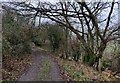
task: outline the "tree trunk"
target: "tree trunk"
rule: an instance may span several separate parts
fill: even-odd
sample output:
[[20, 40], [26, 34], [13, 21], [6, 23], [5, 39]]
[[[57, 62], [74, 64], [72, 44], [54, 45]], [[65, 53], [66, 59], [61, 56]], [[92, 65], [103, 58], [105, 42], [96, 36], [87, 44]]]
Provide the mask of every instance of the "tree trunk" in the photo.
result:
[[66, 29], [66, 39], [65, 46], [66, 44], [65, 55], [66, 60], [68, 57], [68, 51], [69, 53], [68, 48], [68, 38], [69, 32], [67, 27], [65, 27]]
[[96, 65], [96, 70], [101, 71], [101, 58], [104, 56], [102, 56], [104, 51], [106, 47], [106, 43], [101, 43], [98, 53], [98, 54], [95, 61]]

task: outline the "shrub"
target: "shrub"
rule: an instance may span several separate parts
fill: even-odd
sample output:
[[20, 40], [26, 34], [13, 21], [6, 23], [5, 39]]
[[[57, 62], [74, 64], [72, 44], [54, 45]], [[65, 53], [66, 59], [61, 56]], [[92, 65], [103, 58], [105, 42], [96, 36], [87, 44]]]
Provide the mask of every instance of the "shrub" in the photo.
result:
[[84, 62], [91, 66], [95, 63], [96, 56], [94, 55], [87, 55], [85, 56], [84, 57]]
[[37, 37], [32, 40], [35, 44], [36, 46], [40, 46], [41, 47], [43, 43], [42, 42], [39, 38], [40, 37]]
[[111, 69], [111, 67], [109, 63], [105, 60], [102, 60], [101, 69], [104, 70], [107, 68], [107, 69]]
[[28, 29], [29, 29], [25, 23], [19, 23], [19, 21], [14, 20], [13, 15], [12, 17], [10, 13], [9, 16], [7, 13], [6, 16], [3, 16], [3, 38], [2, 36], [3, 40], [2, 45], [3, 49], [2, 47], [3, 52], [3, 56], [8, 55], [13, 56], [11, 55], [16, 56], [21, 55], [25, 53], [30, 53], [31, 49], [30, 44], [30, 38], [28, 34]]
[[96, 56], [92, 55], [93, 56], [90, 56], [88, 63], [91, 67], [95, 62]]
[[47, 34], [49, 42], [50, 40], [50, 45], [52, 49], [53, 52], [55, 52], [59, 50], [60, 48], [61, 43], [63, 43], [64, 39], [64, 35], [65, 33], [63, 29], [63, 28], [56, 24], [54, 24], [52, 25], [51, 23], [47, 29]]

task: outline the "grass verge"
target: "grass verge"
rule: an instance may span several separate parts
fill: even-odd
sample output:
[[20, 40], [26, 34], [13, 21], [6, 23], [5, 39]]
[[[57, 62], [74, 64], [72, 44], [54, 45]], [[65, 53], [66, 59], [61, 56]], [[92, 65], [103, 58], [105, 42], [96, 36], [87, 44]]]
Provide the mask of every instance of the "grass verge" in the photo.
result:
[[63, 66], [64, 75], [68, 77], [69, 78], [71, 79], [69, 80], [76, 81], [94, 81], [92, 80], [97, 81], [115, 81], [115, 78], [111, 76], [106, 75], [101, 72], [96, 71], [91, 67], [88, 66], [88, 65], [81, 63], [83, 62], [78, 62], [66, 60], [62, 59], [58, 57], [57, 58], [58, 63], [62, 68]]
[[38, 78], [39, 81], [43, 81], [49, 78], [50, 66], [50, 62], [48, 58], [46, 57], [45, 57], [42, 62], [42, 67], [41, 65], [40, 70]]

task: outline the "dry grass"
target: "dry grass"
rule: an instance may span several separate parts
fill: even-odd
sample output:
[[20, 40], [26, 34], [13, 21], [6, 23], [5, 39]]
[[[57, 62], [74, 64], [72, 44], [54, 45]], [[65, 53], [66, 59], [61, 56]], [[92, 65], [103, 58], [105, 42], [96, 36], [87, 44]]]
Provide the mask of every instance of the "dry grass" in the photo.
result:
[[113, 81], [116, 79], [114, 77], [109, 74], [107, 74], [107, 75], [101, 72], [96, 71], [91, 67], [90, 67], [87, 65], [81, 62], [70, 61], [68, 60], [64, 60], [58, 57], [57, 56], [57, 60], [61, 67], [62, 66], [63, 67], [67, 75], [67, 76], [73, 80], [78, 81], [90, 81], [94, 80], [99, 81]]

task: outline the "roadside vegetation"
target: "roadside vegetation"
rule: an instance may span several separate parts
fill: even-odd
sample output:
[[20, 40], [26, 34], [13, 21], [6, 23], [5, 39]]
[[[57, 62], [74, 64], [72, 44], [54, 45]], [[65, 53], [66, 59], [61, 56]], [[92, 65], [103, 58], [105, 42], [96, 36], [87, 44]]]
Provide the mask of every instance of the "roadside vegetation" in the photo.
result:
[[[45, 3], [39, 2], [37, 7], [31, 6], [32, 3], [28, 4], [29, 3], [13, 3], [3, 4], [3, 10], [4, 8], [2, 23], [3, 21], [2, 40], [2, 44], [3, 66], [2, 70], [3, 76], [3, 80], [7, 80], [11, 81], [16, 80], [19, 75], [31, 64], [30, 61], [33, 58], [30, 56], [32, 52], [32, 48], [37, 47], [43, 50], [49, 51], [49, 53], [53, 54], [62, 69], [61, 73], [69, 79], [71, 80], [78, 81], [114, 81], [120, 78], [120, 38], [118, 30], [120, 25], [116, 24], [116, 26], [111, 26], [114, 19], [116, 19], [114, 16], [114, 6], [118, 3], [112, 2], [108, 3], [104, 3], [98, 2], [94, 3], [79, 2], [75, 1], [75, 3], [67, 2], [66, 3], [60, 2], [53, 5], [50, 3]], [[40, 80], [44, 80], [48, 78], [48, 76], [50, 69], [50, 62], [48, 58], [44, 58], [42, 62], [42, 66], [40, 69], [40, 73], [38, 77]], [[104, 13], [102, 12], [108, 8], [110, 9], [108, 13], [104, 18], [100, 18]], [[40, 22], [42, 18], [46, 18], [51, 20], [47, 22]], [[23, 13], [19, 13], [24, 11], [23, 10], [29, 14]], [[12, 4], [12, 6], [8, 6], [8, 4]], [[100, 26], [103, 25], [105, 26]]]
[[6, 12], [5, 10], [2, 21], [3, 25], [2, 23], [3, 28], [2, 33], [2, 76], [3, 80], [6, 79], [4, 80], [13, 81], [17, 79], [17, 78], [20, 74], [20, 73], [24, 71], [26, 66], [27, 66], [31, 63], [29, 63], [30, 59], [30, 56], [29, 56], [31, 52], [30, 39], [29, 34], [28, 36], [28, 31], [29, 27], [28, 26], [25, 22], [24, 18], [19, 18], [15, 20], [13, 17], [15, 15], [13, 14], [8, 10]]
[[68, 79], [66, 80], [77, 81], [115, 81], [116, 80], [114, 76], [112, 75], [115, 73], [108, 73], [110, 72], [107, 73], [95, 71], [92, 67], [88, 67], [90, 66], [81, 62], [71, 61], [62, 59], [58, 57], [57, 60], [58, 61], [60, 66], [61, 66], [62, 70], [61, 73]]

